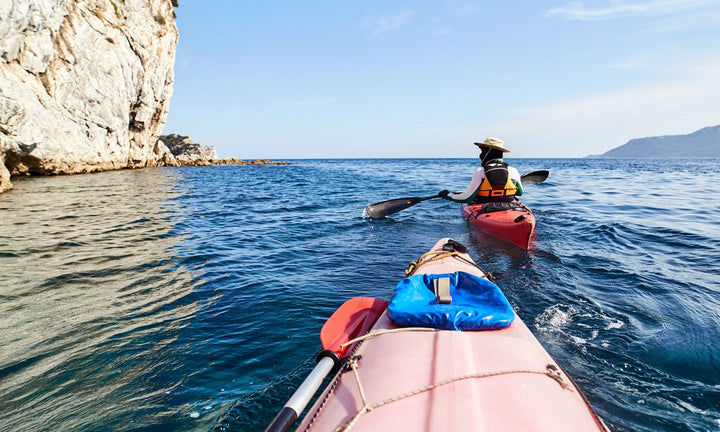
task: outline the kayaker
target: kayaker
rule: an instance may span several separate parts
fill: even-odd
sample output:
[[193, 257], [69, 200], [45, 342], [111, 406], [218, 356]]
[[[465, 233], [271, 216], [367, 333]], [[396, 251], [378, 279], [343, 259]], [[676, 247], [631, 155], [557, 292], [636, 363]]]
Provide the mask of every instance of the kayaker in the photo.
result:
[[511, 152], [504, 147], [504, 140], [490, 136], [480, 143], [474, 142], [480, 149], [481, 166], [475, 170], [470, 183], [464, 191], [458, 192], [451, 192], [444, 190], [439, 193], [441, 198], [457, 202], [475, 204], [491, 202], [513, 202], [516, 196], [521, 196], [523, 192], [520, 175], [518, 171], [503, 161], [504, 152]]

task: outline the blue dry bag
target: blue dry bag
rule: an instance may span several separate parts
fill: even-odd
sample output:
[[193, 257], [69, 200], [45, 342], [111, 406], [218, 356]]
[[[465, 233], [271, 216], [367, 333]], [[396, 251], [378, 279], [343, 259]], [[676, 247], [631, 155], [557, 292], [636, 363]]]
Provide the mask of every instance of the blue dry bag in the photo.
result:
[[[396, 286], [394, 296], [388, 308], [388, 315], [394, 323], [402, 326], [427, 327], [450, 330], [487, 330], [507, 328], [514, 321], [515, 314], [504, 295], [496, 285], [484, 279], [465, 272], [456, 272], [451, 274], [414, 275], [401, 280]], [[435, 294], [434, 279], [450, 278], [449, 294], [452, 298], [451, 304], [440, 304]]]

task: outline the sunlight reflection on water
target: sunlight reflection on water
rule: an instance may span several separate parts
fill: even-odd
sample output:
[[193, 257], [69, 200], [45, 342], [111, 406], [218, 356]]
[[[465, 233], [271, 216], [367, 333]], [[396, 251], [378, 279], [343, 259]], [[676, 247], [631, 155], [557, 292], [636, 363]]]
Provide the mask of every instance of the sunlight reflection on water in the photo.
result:
[[153, 393], [165, 393], [176, 384], [167, 382], [162, 388], [137, 387], [137, 381], [147, 381], [159, 368], [168, 367], [169, 358], [151, 364], [142, 359], [162, 355], [161, 349], [176, 340], [178, 332], [197, 311], [198, 304], [188, 298], [196, 283], [196, 276], [174, 262], [171, 250], [183, 237], [170, 235], [174, 222], [172, 209], [167, 208], [166, 200], [173, 195], [173, 177], [160, 170], [142, 170], [101, 173], [92, 175], [23, 179], [16, 182], [16, 188], [3, 196], [0, 247], [3, 253], [0, 286], [0, 402], [5, 420], [0, 421], [2, 430], [83, 429], [102, 420], [86, 414], [94, 406], [99, 414], [105, 411], [138, 412], [153, 402]]

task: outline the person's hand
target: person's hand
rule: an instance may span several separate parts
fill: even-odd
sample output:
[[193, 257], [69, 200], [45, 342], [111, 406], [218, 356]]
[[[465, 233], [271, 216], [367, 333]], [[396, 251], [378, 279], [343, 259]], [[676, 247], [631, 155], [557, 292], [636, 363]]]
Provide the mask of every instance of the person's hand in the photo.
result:
[[444, 190], [438, 193], [440, 194], [437, 195], [443, 199], [447, 199], [449, 192], [448, 190]]

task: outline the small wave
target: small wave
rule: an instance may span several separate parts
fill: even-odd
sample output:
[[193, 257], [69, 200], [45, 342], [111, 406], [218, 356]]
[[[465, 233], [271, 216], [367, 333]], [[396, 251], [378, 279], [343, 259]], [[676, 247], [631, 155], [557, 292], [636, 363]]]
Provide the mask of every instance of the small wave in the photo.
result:
[[535, 322], [538, 329], [550, 331], [564, 328], [568, 326], [579, 313], [574, 307], [565, 305], [555, 305], [548, 308], [536, 318]]
[[605, 333], [621, 329], [626, 324], [620, 319], [611, 317], [599, 310], [593, 304], [583, 305], [582, 311], [573, 305], [557, 304], [549, 307], [535, 318], [535, 326], [539, 332], [560, 342], [565, 339], [573, 341], [576, 345], [584, 345], [591, 341], [596, 341], [602, 346], [609, 347], [610, 343], [606, 338]]
[[624, 326], [624, 322], [621, 321], [616, 319], [609, 318], [607, 319], [611, 321], [605, 328], [605, 330], [609, 330], [618, 329], [622, 328]]

